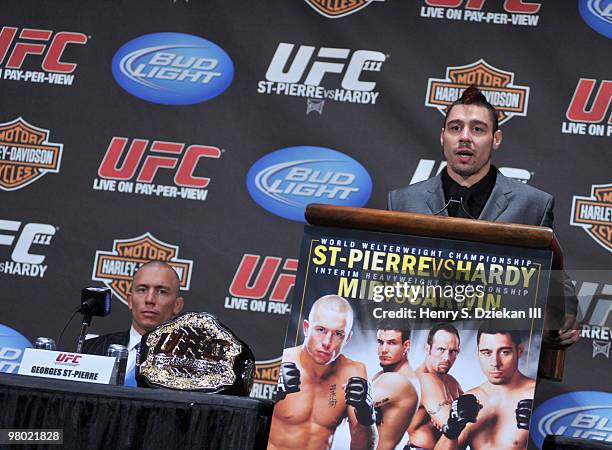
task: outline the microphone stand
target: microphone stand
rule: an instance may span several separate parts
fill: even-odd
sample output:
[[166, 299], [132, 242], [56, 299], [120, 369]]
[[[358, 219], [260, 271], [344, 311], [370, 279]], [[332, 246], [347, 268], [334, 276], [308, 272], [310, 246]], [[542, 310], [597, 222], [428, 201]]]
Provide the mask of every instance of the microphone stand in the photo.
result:
[[437, 216], [438, 215], [442, 213], [443, 211], [447, 210], [451, 203], [459, 203], [464, 213], [471, 219], [475, 219], [466, 209], [464, 206], [463, 201], [463, 197], [460, 197], [459, 200], [458, 200], [453, 197], [452, 196], [446, 204], [445, 204], [443, 208], [432, 214]]
[[78, 341], [77, 346], [76, 353], [81, 353], [82, 349], [84, 343], [88, 328], [90, 326], [92, 318], [92, 314], [88, 311], [84, 313], [81, 330]]

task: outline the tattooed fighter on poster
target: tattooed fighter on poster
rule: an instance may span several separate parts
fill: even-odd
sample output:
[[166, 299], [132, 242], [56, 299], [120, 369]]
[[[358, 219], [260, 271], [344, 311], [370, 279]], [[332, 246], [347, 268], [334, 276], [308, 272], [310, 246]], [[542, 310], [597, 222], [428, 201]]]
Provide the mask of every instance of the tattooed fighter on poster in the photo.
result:
[[351, 449], [376, 449], [377, 435], [371, 385], [367, 380], [365, 364], [352, 360], [341, 354], [344, 347], [352, 336], [353, 311], [347, 300], [335, 295], [327, 295], [320, 298], [313, 304], [307, 319], [303, 321], [304, 341], [302, 345], [284, 350], [277, 394], [277, 401], [274, 410], [268, 446], [268, 450], [287, 449], [319, 450], [329, 448], [335, 429], [348, 416], [351, 438]]

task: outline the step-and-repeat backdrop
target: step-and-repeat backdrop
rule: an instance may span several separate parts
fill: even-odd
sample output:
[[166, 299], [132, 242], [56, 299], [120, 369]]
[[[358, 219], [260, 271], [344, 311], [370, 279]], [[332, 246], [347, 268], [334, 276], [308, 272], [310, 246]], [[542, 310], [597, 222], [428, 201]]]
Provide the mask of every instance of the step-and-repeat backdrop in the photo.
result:
[[[568, 369], [563, 384], [540, 383], [532, 435], [537, 443], [548, 432], [610, 440], [610, 410], [595, 407], [612, 403], [609, 382], [612, 315], [612, 160], [611, 71], [612, 3], [608, 0], [274, 0], [253, 3], [235, 0], [128, 0], [108, 2], [6, 0], [2, 6], [0, 37], [0, 326], [0, 371], [16, 372], [22, 349], [38, 336], [57, 337], [80, 301], [80, 290], [87, 285], [109, 286], [114, 294], [112, 315], [94, 321], [91, 331], [99, 334], [128, 328], [131, 319], [125, 302], [131, 276], [145, 259], [168, 260], [179, 272], [187, 309], [214, 313], [252, 347], [259, 365], [253, 396], [270, 399], [276, 381], [295, 280], [305, 205], [311, 202], [384, 208], [386, 191], [433, 176], [444, 167], [439, 141], [444, 109], [468, 84], [476, 83], [499, 110], [505, 140], [493, 161], [505, 174], [555, 195], [555, 228], [579, 293], [583, 339], [568, 351]], [[80, 323], [75, 318], [58, 345], [73, 350]]]

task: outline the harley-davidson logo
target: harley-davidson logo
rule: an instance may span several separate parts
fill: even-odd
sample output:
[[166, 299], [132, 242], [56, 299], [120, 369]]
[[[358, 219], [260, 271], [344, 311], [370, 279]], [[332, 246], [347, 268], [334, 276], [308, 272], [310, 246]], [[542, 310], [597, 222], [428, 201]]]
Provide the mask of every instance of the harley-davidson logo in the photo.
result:
[[505, 71], [492, 66], [482, 59], [468, 65], [453, 67], [447, 67], [445, 79], [430, 78], [428, 84], [425, 105], [436, 108], [444, 115], [447, 107], [459, 98], [464, 90], [472, 84], [476, 85], [487, 99], [499, 112], [499, 123], [503, 124], [514, 116], [526, 116], [527, 112], [529, 93], [529, 86], [514, 85], [514, 73]]
[[19, 189], [37, 180], [47, 173], [59, 173], [63, 144], [48, 142], [49, 131], [33, 126], [20, 117], [10, 122], [0, 124], [0, 189], [7, 191]]
[[255, 383], [269, 384], [276, 386], [277, 384], [280, 371], [281, 357], [279, 357], [274, 359], [261, 361], [256, 361], [255, 378]]
[[354, 13], [364, 8], [375, 1], [386, 1], [384, 0], [305, 0], [307, 4], [311, 6], [316, 11], [325, 17], [334, 19], [346, 16]]
[[123, 303], [127, 304], [127, 295], [130, 290], [133, 276], [138, 269], [145, 263], [152, 260], [164, 261], [175, 270], [179, 277], [181, 290], [189, 290], [193, 261], [189, 260], [177, 259], [179, 247], [160, 241], [148, 232], [138, 237], [129, 239], [120, 239], [114, 240], [112, 251], [96, 251], [92, 279], [104, 283]]
[[274, 399], [277, 388], [280, 371], [280, 367], [282, 356], [277, 357], [277, 358], [266, 360], [255, 361], [255, 366], [254, 383], [251, 392], [251, 397], [261, 399], [272, 400]]
[[577, 196], [573, 196], [572, 211], [571, 216], [570, 225], [575, 226], [582, 227], [596, 242], [607, 250], [612, 252], [612, 183], [604, 185], [593, 185], [591, 189], [591, 197]]

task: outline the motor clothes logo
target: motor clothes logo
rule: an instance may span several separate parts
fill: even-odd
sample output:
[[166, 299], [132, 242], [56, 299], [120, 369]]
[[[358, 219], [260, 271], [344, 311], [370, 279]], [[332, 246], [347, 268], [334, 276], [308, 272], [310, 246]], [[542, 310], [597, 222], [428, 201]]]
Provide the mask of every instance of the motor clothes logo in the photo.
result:
[[372, 180], [366, 169], [357, 161], [341, 152], [323, 147], [299, 146], [277, 150], [261, 158], [252, 166], [247, 175], [247, 188], [254, 201], [273, 214], [295, 221], [305, 221], [304, 214], [306, 205], [310, 203], [319, 203], [361, 207], [365, 205], [370, 197], [372, 189]]
[[264, 256], [253, 254], [244, 254], [238, 266], [229, 288], [229, 295], [225, 297], [224, 308], [228, 309], [284, 315], [290, 313], [290, 305], [287, 300], [295, 284], [296, 273], [298, 265], [298, 259], [269, 256]]
[[539, 19], [538, 13], [541, 8], [541, 1], [505, 0], [503, 4], [503, 12], [496, 2], [481, 0], [424, 0], [424, 4], [420, 10], [420, 16], [424, 18], [451, 20], [499, 25], [518, 26], [529, 26], [534, 27], [538, 25]]
[[76, 63], [63, 60], [63, 55], [65, 51], [75, 45], [85, 45], [89, 39], [85, 34], [65, 31], [57, 32], [49, 30], [29, 28], [18, 28], [4, 25], [0, 31], [0, 78], [4, 80], [10, 80], [34, 83], [41, 83], [71, 86], [76, 76], [71, 74], [78, 68]]
[[207, 101], [223, 93], [232, 83], [234, 72], [233, 62], [225, 51], [215, 43], [201, 37], [180, 33], [155, 33], [138, 37], [123, 45], [114, 56], [112, 63], [112, 72], [116, 81], [124, 90], [137, 97], [150, 102], [168, 105], [188, 105]]
[[534, 410], [531, 425], [531, 437], [540, 449], [546, 435], [560, 435], [608, 442], [612, 441], [612, 431], [609, 426], [612, 421], [612, 393], [593, 391], [578, 391], [562, 394], [547, 400]]
[[281, 357], [280, 357], [268, 360], [256, 361], [255, 363], [256, 367], [253, 386], [251, 390], [250, 397], [267, 400], [274, 400], [280, 371]]
[[345, 48], [319, 47], [289, 43], [280, 43], [277, 48], [265, 75], [266, 79], [258, 82], [257, 92], [261, 94], [308, 98], [313, 101], [307, 111], [319, 107], [319, 114], [322, 110], [321, 101], [327, 100], [360, 104], [375, 104], [380, 94], [376, 89], [376, 74], [381, 71], [388, 56], [379, 51], [365, 50], [353, 50]]
[[25, 348], [32, 348], [30, 341], [17, 331], [5, 325], [0, 324], [0, 373], [10, 373], [17, 374]]
[[307, 4], [320, 14], [331, 19], [337, 19], [357, 12], [368, 6], [374, 2], [383, 2], [386, 0], [304, 0]]
[[603, 80], [599, 81], [595, 79], [581, 78], [578, 82], [566, 112], [567, 121], [562, 122], [561, 132], [566, 134], [596, 136], [612, 136], [612, 113], [611, 109], [612, 101], [612, 80]]
[[[7, 246], [10, 251], [10, 258], [2, 260], [2, 256], [0, 256], [0, 274], [21, 276], [37, 278], [43, 278], [49, 266], [44, 264], [47, 255], [42, 254], [51, 243], [51, 240], [58, 230], [55, 226], [49, 224], [35, 223], [24, 223], [20, 221], [12, 220], [0, 219], [0, 246]], [[4, 253], [3, 247], [0, 247], [0, 252]]]
[[[424, 181], [435, 175], [437, 175], [446, 167], [447, 163], [446, 161], [437, 161], [437, 169], [434, 171], [436, 164], [436, 160], [424, 159], [420, 159], [411, 179], [410, 184], [414, 184], [418, 182]], [[504, 176], [527, 184], [534, 174], [534, 173], [522, 168], [508, 167], [500, 167], [499, 170]]]
[[499, 121], [500, 125], [506, 122], [515, 116], [526, 116], [530, 89], [528, 86], [514, 85], [515, 74], [492, 66], [482, 59], [473, 63], [462, 66], [449, 66], [446, 70], [446, 77], [442, 79], [430, 78], [428, 82], [425, 105], [439, 110], [444, 116], [446, 108], [460, 97], [463, 91], [472, 84], [477, 85], [487, 99], [487, 101], [499, 111]]
[[[208, 186], [212, 178], [194, 175], [196, 172], [201, 173], [204, 167], [208, 167], [207, 161], [221, 158], [223, 151], [216, 147], [196, 144], [188, 145], [183, 143], [164, 141], [150, 141], [146, 139], [119, 137], [113, 137], [98, 169], [99, 178], [94, 178], [93, 189], [103, 191], [204, 201], [208, 196]], [[153, 182], [162, 178], [172, 176], [173, 185]]]
[[22, 188], [36, 181], [48, 173], [58, 173], [60, 168], [63, 144], [50, 142], [49, 138], [50, 130], [39, 128], [30, 124], [20, 117], [12, 121], [0, 124], [0, 189], [10, 191]]
[[574, 226], [581, 227], [601, 246], [612, 253], [612, 183], [603, 185], [592, 185], [591, 190], [591, 194], [589, 197], [581, 196], [573, 196], [572, 210], [571, 214], [570, 225]]
[[179, 290], [189, 290], [193, 264], [192, 260], [178, 258], [180, 247], [161, 241], [148, 232], [134, 238], [113, 240], [113, 248], [111, 252], [100, 250], [96, 251], [92, 276], [92, 280], [104, 283], [123, 303], [127, 305], [127, 295], [131, 288], [132, 279], [137, 270], [145, 263], [152, 260], [164, 261], [176, 271], [180, 281]]
[[600, 34], [608, 38], [612, 38], [612, 0], [579, 0], [579, 12], [586, 24]]

